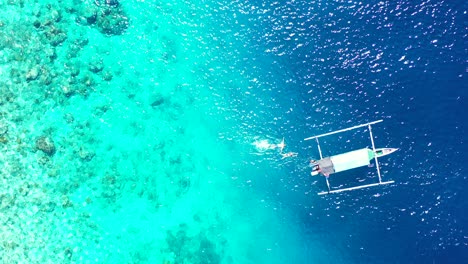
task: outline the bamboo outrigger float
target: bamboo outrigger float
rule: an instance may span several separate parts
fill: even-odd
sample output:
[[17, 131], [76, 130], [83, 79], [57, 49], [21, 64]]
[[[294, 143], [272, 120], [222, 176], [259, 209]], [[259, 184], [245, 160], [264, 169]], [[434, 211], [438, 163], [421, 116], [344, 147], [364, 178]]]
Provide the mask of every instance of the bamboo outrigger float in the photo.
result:
[[[376, 149], [374, 143], [371, 125], [382, 122], [384, 120], [378, 120], [372, 122], [343, 129], [319, 135], [306, 138], [304, 140], [310, 140], [315, 139], [317, 143], [318, 149], [320, 156], [320, 160], [316, 161], [312, 161], [312, 170], [311, 175], [314, 176], [320, 174], [324, 175], [326, 180], [328, 191], [318, 193], [318, 195], [330, 194], [376, 186], [394, 183], [394, 181], [387, 181], [383, 182], [382, 180], [378, 158], [392, 153], [399, 149], [395, 148], [382, 148]], [[372, 145], [372, 149], [366, 148], [356, 150], [341, 154], [323, 158], [319, 140], [319, 138], [359, 128], [368, 126]], [[372, 159], [375, 160], [379, 182], [370, 184], [363, 185], [346, 188], [331, 190], [329, 180], [329, 175], [335, 173], [369, 165]]]

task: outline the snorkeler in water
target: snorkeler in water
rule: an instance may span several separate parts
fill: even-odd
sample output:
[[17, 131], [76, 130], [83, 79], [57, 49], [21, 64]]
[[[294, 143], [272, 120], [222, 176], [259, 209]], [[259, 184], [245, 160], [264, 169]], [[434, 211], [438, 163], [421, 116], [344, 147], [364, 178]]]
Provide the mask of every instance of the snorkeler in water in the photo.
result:
[[283, 152], [286, 146], [284, 136], [280, 142], [276, 144], [274, 143], [270, 143], [267, 139], [259, 140], [255, 141], [253, 144], [258, 152], [263, 153], [267, 151], [272, 150], [279, 149], [279, 153], [283, 159], [293, 157], [295, 157], [299, 154], [295, 152], [289, 152], [285, 153]]
[[276, 148], [277, 146], [280, 150], [280, 153], [282, 153], [282, 152], [286, 145], [285, 146], [284, 136], [282, 140], [278, 145], [277, 143]]
[[297, 157], [298, 153], [294, 152], [290, 152], [286, 153], [280, 153], [280, 155], [282, 156], [282, 160], [283, 159], [291, 157]]
[[286, 145], [284, 140], [284, 136], [282, 140], [278, 145], [277, 143], [277, 146], [280, 150], [280, 155], [282, 156], [282, 160], [283, 159], [291, 157], [297, 157], [298, 153], [294, 152], [291, 152], [283, 153], [283, 151]]

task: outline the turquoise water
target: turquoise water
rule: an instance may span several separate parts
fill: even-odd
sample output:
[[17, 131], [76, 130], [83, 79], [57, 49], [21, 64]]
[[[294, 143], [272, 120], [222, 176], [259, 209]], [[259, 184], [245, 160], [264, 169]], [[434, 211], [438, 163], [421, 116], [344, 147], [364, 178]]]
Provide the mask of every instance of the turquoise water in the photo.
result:
[[[92, 1], [55, 1], [36, 3], [32, 1], [10, 1], [1, 5], [2, 54], [1, 75], [2, 103], [2, 121], [8, 128], [2, 142], [2, 241], [6, 244], [1, 251], [2, 263], [283, 263], [289, 260], [301, 261], [296, 248], [302, 248], [298, 228], [281, 224], [292, 216], [276, 210], [279, 205], [275, 199], [255, 192], [255, 170], [249, 169], [245, 159], [251, 154], [254, 137], [264, 135], [252, 134], [239, 123], [244, 110], [242, 99], [256, 83], [251, 74], [238, 66], [247, 35], [238, 35], [231, 24], [235, 15], [227, 6], [199, 2], [147, 1], [122, 2], [118, 7], [98, 6]], [[37, 148], [36, 139], [42, 136], [49, 138], [57, 149], [51, 156]], [[105, 23], [98, 20], [110, 18], [127, 22], [118, 33], [106, 31]]]
[[[466, 181], [466, 121], [459, 115], [466, 110], [466, 57], [463, 3], [436, 1], [412, 2], [294, 1], [287, 2], [205, 1], [146, 1], [66, 0], [56, 1], [4, 0], [0, 2], [0, 254], [1, 263], [159, 263], [164, 264], [233, 263], [457, 263], [466, 258]], [[302, 141], [305, 137], [384, 118], [374, 129], [377, 147], [397, 147], [401, 150], [381, 160], [384, 180], [396, 180], [395, 185], [323, 197], [315, 195], [326, 187], [322, 179], [310, 178], [309, 160], [318, 156], [315, 144]], [[360, 130], [323, 140], [324, 155], [331, 155], [369, 146], [367, 134]], [[344, 187], [374, 182], [376, 175], [372, 168], [361, 168], [330, 179], [332, 185]], [[285, 138], [285, 152], [297, 152], [297, 157], [282, 159], [277, 146]]]

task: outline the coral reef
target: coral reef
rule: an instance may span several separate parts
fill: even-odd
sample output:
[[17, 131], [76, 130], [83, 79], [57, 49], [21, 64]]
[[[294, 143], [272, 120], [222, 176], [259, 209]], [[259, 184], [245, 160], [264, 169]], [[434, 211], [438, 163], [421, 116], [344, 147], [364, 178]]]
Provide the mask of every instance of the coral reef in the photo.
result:
[[1, 136], [5, 135], [8, 131], [8, 126], [5, 121], [0, 120], [0, 136]]
[[54, 155], [56, 151], [56, 148], [53, 140], [48, 136], [41, 136], [36, 140], [35, 145], [35, 147], [39, 150], [50, 156]]
[[178, 229], [175, 231], [168, 231], [167, 233], [166, 242], [168, 246], [167, 252], [173, 253], [174, 259], [174, 263], [182, 263], [205, 264], [216, 264], [221, 263], [221, 258], [217, 252], [217, 249], [214, 243], [209, 240], [203, 231], [193, 235], [189, 235], [189, 227], [185, 224], [180, 224]]
[[39, 71], [38, 67], [34, 67], [26, 73], [26, 80], [29, 81], [36, 80], [39, 75]]
[[94, 1], [97, 6], [103, 6], [114, 7], [118, 7], [120, 3], [119, 2], [118, 0], [96, 0]]
[[[195, 184], [193, 179], [199, 176], [195, 166], [200, 163], [178, 136], [184, 133], [183, 125], [176, 123], [187, 109], [171, 93], [158, 91], [141, 92], [147, 88], [145, 71], [128, 69], [129, 62], [122, 63], [109, 55], [116, 37], [128, 42], [128, 36], [119, 36], [127, 31], [130, 21], [123, 6], [114, 0], [98, 0], [91, 2], [70, 0], [59, 2], [37, 1], [29, 3], [22, 1], [8, 1], [8, 5], [0, 5], [13, 15], [8, 19], [0, 18], [0, 72], [4, 73], [0, 79], [0, 175], [4, 188], [0, 190], [0, 220], [3, 224], [0, 232], [0, 263], [89, 263], [97, 260], [82, 260], [94, 254], [103, 262], [115, 253], [117, 247], [106, 247], [104, 243], [121, 246], [130, 236], [108, 229], [109, 218], [96, 223], [102, 208], [107, 215], [119, 212], [130, 197], [148, 204], [143, 217], [149, 217], [146, 212], [161, 213], [189, 193]], [[188, 232], [190, 223], [173, 231], [161, 231], [158, 243], [167, 241], [167, 255], [180, 254], [173, 263], [220, 263], [221, 247], [207, 230]], [[164, 74], [166, 66], [175, 61], [175, 48], [163, 46], [167, 51], [155, 52], [156, 56], [168, 57], [162, 63], [158, 74]], [[147, 251], [137, 250], [141, 261], [153, 264]], [[113, 263], [132, 263], [117, 253]], [[157, 258], [163, 250], [159, 244], [153, 249]], [[123, 78], [124, 73], [131, 75], [132, 81]], [[174, 219], [174, 226], [181, 221]], [[168, 41], [177, 46], [177, 41]], [[154, 244], [146, 241], [138, 243]]]
[[97, 58], [93, 58], [91, 62], [89, 63], [89, 67], [88, 67], [90, 71], [94, 73], [98, 73], [102, 71], [104, 67], [104, 65], [102, 59]]
[[151, 106], [152, 108], [157, 107], [161, 105], [165, 102], [165, 99], [162, 95], [158, 93], [152, 101]]
[[99, 30], [103, 33], [109, 35], [120, 35], [124, 33], [128, 27], [128, 19], [121, 8], [105, 8], [102, 13], [97, 16], [96, 24]]
[[113, 0], [109, 0], [101, 1], [95, 0], [96, 6], [85, 6], [81, 12], [81, 16], [77, 17], [77, 22], [81, 24], [88, 25], [93, 25], [102, 33], [109, 36], [116, 35], [120, 35], [124, 33], [128, 27], [128, 18], [124, 11], [119, 4], [118, 1]]

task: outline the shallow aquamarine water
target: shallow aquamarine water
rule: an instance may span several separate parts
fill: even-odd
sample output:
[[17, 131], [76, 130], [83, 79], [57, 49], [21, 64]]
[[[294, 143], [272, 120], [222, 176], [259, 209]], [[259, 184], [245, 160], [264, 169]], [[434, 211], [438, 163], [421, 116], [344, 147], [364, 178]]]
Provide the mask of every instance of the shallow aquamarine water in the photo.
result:
[[[281, 263], [290, 258], [301, 259], [294, 252], [299, 240], [296, 227], [283, 227], [282, 222], [289, 215], [279, 214], [269, 201], [254, 193], [249, 186], [251, 179], [239, 165], [250, 154], [253, 135], [246, 135], [245, 141], [237, 117], [243, 102], [235, 102], [251, 80], [242, 70], [232, 67], [238, 60], [242, 44], [229, 25], [217, 28], [223, 17], [232, 15], [222, 6], [183, 2], [122, 2], [119, 7], [98, 7], [91, 1], [70, 1], [39, 3], [12, 1], [2, 5], [1, 17], [4, 43], [2, 50], [2, 119], [9, 127], [2, 146], [3, 212], [2, 241], [8, 245], [2, 248], [2, 262], [10, 263]], [[85, 15], [118, 10], [118, 14], [128, 18], [128, 28], [120, 35], [105, 35], [96, 23], [86, 23]], [[56, 150], [53, 156], [38, 150], [35, 143], [41, 135], [53, 140]], [[59, 44], [53, 43], [58, 34], [63, 34]]]

